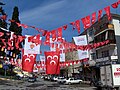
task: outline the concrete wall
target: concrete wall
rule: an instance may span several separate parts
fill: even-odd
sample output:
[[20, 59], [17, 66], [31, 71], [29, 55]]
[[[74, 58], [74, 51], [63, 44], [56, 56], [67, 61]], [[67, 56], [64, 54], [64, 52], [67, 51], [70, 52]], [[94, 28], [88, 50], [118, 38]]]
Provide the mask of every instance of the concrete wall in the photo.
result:
[[112, 22], [114, 26], [115, 34], [116, 41], [117, 49], [118, 57], [118, 61], [120, 64], [120, 21], [115, 19], [113, 19]]

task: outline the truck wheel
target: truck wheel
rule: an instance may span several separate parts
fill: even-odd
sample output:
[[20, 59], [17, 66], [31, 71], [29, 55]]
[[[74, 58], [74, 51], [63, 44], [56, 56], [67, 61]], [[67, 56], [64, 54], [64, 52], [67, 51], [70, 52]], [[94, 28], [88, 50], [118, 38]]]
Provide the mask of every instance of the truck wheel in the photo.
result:
[[68, 84], [71, 85], [70, 81]]

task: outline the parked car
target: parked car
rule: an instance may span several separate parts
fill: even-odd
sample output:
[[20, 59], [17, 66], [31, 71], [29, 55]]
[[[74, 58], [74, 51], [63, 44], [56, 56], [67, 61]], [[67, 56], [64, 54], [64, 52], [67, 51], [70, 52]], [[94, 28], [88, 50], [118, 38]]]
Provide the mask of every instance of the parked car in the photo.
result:
[[24, 78], [22, 77], [25, 75], [21, 74], [16, 74], [16, 79], [20, 80]]
[[36, 77], [29, 77], [28, 80], [28, 82], [35, 82], [37, 80]]
[[53, 78], [54, 81], [58, 81], [58, 77], [56, 76], [54, 77]]
[[39, 77], [42, 79], [44, 79], [44, 76]]
[[75, 78], [70, 78], [66, 79], [66, 80], [64, 84], [70, 84], [68, 85], [73, 84], [80, 84], [83, 80]]
[[50, 80], [52, 78], [48, 75], [45, 75], [44, 78], [44, 80]]
[[51, 81], [57, 81], [58, 80], [58, 76], [52, 76], [51, 79]]
[[57, 82], [63, 84], [66, 82], [66, 78], [64, 77], [58, 77], [58, 78]]
[[37, 81], [38, 76], [36, 74], [32, 74], [32, 76], [28, 77], [28, 82], [33, 82]]

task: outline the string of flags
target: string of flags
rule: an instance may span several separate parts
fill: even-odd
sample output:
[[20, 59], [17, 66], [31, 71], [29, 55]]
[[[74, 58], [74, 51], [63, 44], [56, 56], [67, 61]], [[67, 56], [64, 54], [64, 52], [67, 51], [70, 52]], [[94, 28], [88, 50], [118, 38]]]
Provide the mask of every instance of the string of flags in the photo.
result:
[[[62, 30], [66, 30], [68, 26], [68, 24], [62, 26], [56, 29], [50, 31], [46, 30], [40, 28], [40, 29], [33, 26], [30, 26], [25, 24], [21, 24], [17, 22], [14, 20], [9, 20], [9, 22], [14, 23], [18, 25], [18, 27], [28, 28], [32, 28], [36, 30], [40, 33], [41, 32], [43, 37], [44, 36], [45, 36], [45, 40], [43, 43], [40, 39], [40, 34], [35, 35], [28, 38], [28, 42], [31, 42], [36, 44], [36, 46], [40, 44], [48, 45], [54, 47], [54, 46], [56, 47], [56, 51], [45, 52], [46, 66], [46, 74], [59, 74], [60, 72], [60, 67], [64, 67], [81, 63], [82, 62], [87, 62], [88, 60], [89, 59], [80, 60], [72, 61], [74, 60], [69, 60], [65, 62], [59, 62], [60, 60], [60, 53], [64, 52], [64, 53], [75, 50], [80, 50], [85, 51], [83, 50], [88, 50], [99, 47], [105, 45], [106, 45], [111, 41], [107, 40], [102, 42], [91, 44], [81, 46], [79, 45], [74, 45], [76, 44], [66, 42], [62, 37]], [[81, 21], [84, 27], [84, 30], [88, 29], [91, 25], [95, 23], [97, 20], [100, 21], [103, 11], [103, 10], [105, 11], [107, 16], [108, 16], [108, 20], [111, 20], [111, 17], [110, 6], [108, 6], [103, 9], [100, 9], [98, 12], [98, 17], [95, 12], [92, 13], [92, 17], [89, 15], [82, 18], [69, 23], [72, 27], [74, 31], [75, 28], [78, 32], [79, 34], [81, 31], [80, 23]], [[14, 50], [14, 48], [21, 50], [23, 48], [18, 45], [26, 38], [25, 36], [15, 35], [14, 33], [10, 32], [5, 33], [1, 32], [0, 33], [0, 41], [2, 42], [0, 46], [1, 47], [1, 51], [6, 51], [6, 49], [9, 50]], [[33, 70], [36, 57], [36, 54], [24, 54], [24, 50], [22, 53], [22, 66], [19, 67], [22, 67], [22, 70], [30, 72], [34, 71]], [[118, 1], [112, 4], [112, 8], [116, 9], [120, 3], [120, 0], [118, 0]], [[60, 42], [60, 47], [59, 49], [57, 43], [51, 43], [50, 41], [50, 37], [52, 37], [52, 40], [53, 42], [57, 40], [57, 42]], [[5, 20], [8, 18], [6, 17], [8, 16], [4, 15], [0, 17], [0, 19]], [[18, 63], [14, 63], [14, 62], [11, 58], [11, 61], [10, 61], [12, 64], [19, 65]], [[7, 40], [2, 37], [5, 35], [10, 38], [7, 39]], [[37, 68], [41, 68], [41, 65], [37, 65], [36, 63]], [[60, 48], [64, 48], [62, 52]], [[35, 39], [33, 38], [36, 37]], [[53, 69], [50, 68], [52, 67]]]
[[[80, 46], [82, 45], [76, 45], [72, 43], [69, 43], [61, 38], [61, 37], [59, 38], [58, 36], [58, 40], [62, 40], [62, 43], [60, 43], [60, 47], [58, 49], [58, 44], [56, 43], [50, 43], [49, 41], [49, 46], [51, 46], [57, 48], [57, 51], [60, 51], [61, 53], [64, 52], [64, 53], [75, 50], [84, 50], [82, 51], [86, 50], [90, 50], [94, 48], [96, 48], [107, 44], [111, 41], [107, 40], [105, 41], [92, 44], [84, 45]], [[5, 34], [2, 32], [0, 32], [0, 40], [2, 43], [2, 45], [0, 45], [1, 49], [1, 51], [2, 51], [6, 50], [4, 49], [11, 50], [15, 49], [22, 50], [22, 46], [21, 48], [19, 45], [26, 37], [27, 36], [14, 35], [16, 34], [7, 32], [6, 35], [8, 37], [12, 37], [7, 39], [9, 40], [7, 40], [2, 38]], [[36, 47], [39, 43], [40, 45], [43, 44], [41, 40], [40, 39], [40, 34], [35, 35], [30, 37], [28, 37], [28, 42], [31, 42], [36, 44]], [[49, 40], [46, 40], [44, 44], [45, 46], [47, 42], [48, 43]], [[65, 49], [62, 51], [61, 50], [61, 49]], [[33, 38], [36, 37], [35, 39]], [[7, 45], [7, 49], [6, 47]]]
[[[62, 30], [66, 30], [68, 26], [69, 25], [64, 25], [56, 29], [50, 31], [46, 30], [39, 28], [41, 29], [34, 27], [36, 26], [30, 26], [25, 24], [21, 24], [17, 22], [14, 21], [16, 20], [8, 20], [12, 23], [16, 23], [18, 26], [18, 27], [22, 26], [20, 27], [29, 28], [33, 28], [39, 32], [42, 32], [42, 36], [45, 36], [45, 40], [44, 45], [50, 45], [50, 38], [52, 35], [52, 41], [54, 42], [56, 39], [57, 37], [58, 42], [62, 42], [63, 41], [62, 38]], [[70, 22], [70, 25], [72, 25], [73, 29], [77, 29], [79, 34], [80, 32], [80, 20], [81, 20], [84, 26], [84, 28], [85, 30], [91, 26], [91, 25], [95, 23], [95, 22], [98, 18], [98, 22], [100, 19], [103, 11], [102, 9], [98, 11], [98, 17], [97, 19], [96, 13], [97, 12], [92, 13], [92, 17], [89, 15], [81, 19], [79, 19], [73, 22]], [[104, 8], [105, 11], [108, 17], [108, 20], [111, 20], [110, 7], [111, 6], [108, 6]], [[118, 8], [119, 3], [120, 5], [120, 0], [118, 0], [118, 1], [112, 4], [111, 3], [112, 8], [116, 8], [114, 9]], [[0, 19], [5, 20], [6, 20], [7, 16], [5, 15], [4, 15], [0, 17]], [[4, 34], [1, 32], [0, 35], [1, 36]], [[40, 40], [39, 44], [42, 43]], [[17, 46], [18, 42], [16, 45], [17, 49], [18, 48]], [[9, 44], [10, 48], [11, 46], [9, 42]], [[4, 40], [1, 41], [4, 42]], [[5, 47], [5, 42], [4, 45]], [[10, 40], [8, 41], [10, 42]]]
[[[72, 25], [73, 29], [79, 30], [78, 31], [79, 34], [80, 32], [80, 23], [81, 21], [84, 27], [84, 31], [85, 30], [88, 28], [98, 20], [99, 22], [102, 15], [103, 11], [104, 10], [108, 17], [108, 20], [111, 20], [111, 15], [110, 6], [108, 6], [103, 9], [98, 10], [98, 15], [97, 17], [97, 12], [94, 12], [90, 15], [84, 17], [75, 21], [71, 22], [68, 24], [62, 26], [58, 28], [50, 31], [52, 35], [53, 34], [54, 34], [53, 37], [56, 33], [55, 30], [57, 31], [58, 29], [58, 31], [61, 30], [66, 30], [67, 29], [69, 24]], [[16, 20], [9, 20], [9, 22], [14, 23], [15, 23], [19, 26], [18, 27], [22, 26], [20, 27], [27, 28], [32, 28], [38, 31], [38, 32], [42, 32], [42, 35], [45, 36], [48, 31], [48, 30], [43, 29], [41, 28], [37, 28], [34, 26], [30, 26], [25, 24], [21, 24], [17, 22], [14, 21]], [[111, 7], [115, 9], [118, 8], [119, 3], [120, 5], [120, 0], [118, 0], [118, 1], [112, 4], [111, 3]]]
[[[49, 31], [42, 29], [37, 28], [33, 26], [29, 26], [24, 24], [21, 24], [14, 21], [16, 20], [8, 20], [13, 23], [13, 22], [17, 24], [19, 28], [21, 26], [25, 28], [30, 28], [28, 27], [36, 29], [38, 32], [42, 32], [42, 35], [47, 37], [46, 38], [46, 39], [44, 44], [46, 45], [50, 45], [50, 35], [52, 35], [52, 41], [55, 41], [58, 36], [58, 39], [57, 40], [61, 42], [63, 41], [62, 38], [62, 29], [66, 30], [68, 26], [69, 25], [64, 25], [61, 27], [60, 27], [56, 30]], [[91, 25], [91, 21], [93, 25], [94, 24], [96, 20], [96, 12], [95, 12], [93, 13], [92, 14], [92, 20], [90, 20], [90, 15], [87, 16], [81, 19], [82, 22], [84, 26], [84, 29], [86, 29], [90, 27]], [[77, 28], [77, 29], [80, 34], [80, 20], [77, 20], [74, 22], [69, 23], [73, 26], [73, 29]], [[108, 17], [108, 21], [109, 20], [111, 19], [110, 10], [110, 6], [108, 6], [104, 8], [105, 11]], [[19, 43], [22, 42], [25, 37], [23, 36], [19, 36], [17, 37], [19, 38], [17, 38], [19, 42], [16, 42], [15, 45], [17, 49], [20, 49], [18, 46]], [[114, 8], [118, 8], [119, 3], [120, 5], [120, 0], [119, 0], [111, 5], [113, 9]], [[8, 40], [8, 50], [11, 50], [9, 49], [13, 50], [12, 44], [12, 40]], [[103, 10], [102, 9], [98, 11], [98, 21], [100, 20], [102, 13]], [[1, 39], [1, 40], [3, 44], [2, 51], [6, 46], [5, 39]], [[0, 19], [5, 20], [8, 18], [6, 17], [8, 16], [4, 15], [0, 17]], [[0, 36], [1, 38], [4, 34], [5, 33], [0, 32]], [[31, 41], [33, 42], [37, 42], [39, 44], [41, 44], [41, 41], [38, 42], [38, 41]], [[15, 36], [12, 37], [16, 38], [17, 36], [13, 35]]]

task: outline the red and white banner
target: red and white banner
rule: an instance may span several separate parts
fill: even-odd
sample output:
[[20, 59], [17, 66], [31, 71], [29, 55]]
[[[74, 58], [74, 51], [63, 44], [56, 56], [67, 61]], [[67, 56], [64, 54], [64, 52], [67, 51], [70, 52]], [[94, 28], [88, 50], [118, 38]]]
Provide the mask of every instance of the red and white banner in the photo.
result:
[[46, 74], [59, 74], [60, 72], [60, 68], [59, 64], [60, 54], [57, 52], [53, 51], [49, 51], [44, 53], [45, 54], [46, 64]]
[[[37, 36], [34, 36], [26, 35], [25, 44], [24, 50], [24, 54], [40, 54], [40, 47], [41, 37], [37, 38]], [[33, 37], [33, 38], [32, 39], [32, 37]], [[36, 41], [37, 41], [37, 42], [36, 43]]]
[[[73, 38], [75, 42], [76, 45], [81, 45], [82, 46], [83, 45], [87, 45], [87, 39], [86, 35], [81, 35], [83, 36], [73, 37]], [[83, 50], [85, 51], [81, 50], [78, 50], [78, 56], [80, 60], [85, 59], [83, 58], [88, 58], [89, 57], [88, 52], [88, 50]]]
[[33, 70], [36, 58], [36, 54], [32, 54], [24, 55], [24, 54], [23, 52], [22, 59], [22, 70], [25, 71], [29, 72], [33, 72]]
[[44, 71], [46, 70], [46, 65], [45, 56], [40, 56], [40, 61], [41, 69], [39, 70]]
[[[53, 43], [52, 38], [50, 38], [50, 50], [53, 51], [57, 51], [58, 47], [61, 52], [60, 55], [60, 62], [65, 62], [65, 53], [62, 51], [66, 48], [64, 46], [61, 42], [57, 42], [57, 38]], [[63, 38], [62, 38], [63, 40], [65, 39]]]

